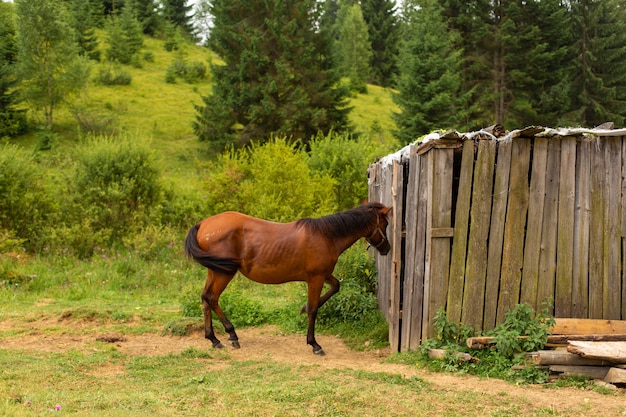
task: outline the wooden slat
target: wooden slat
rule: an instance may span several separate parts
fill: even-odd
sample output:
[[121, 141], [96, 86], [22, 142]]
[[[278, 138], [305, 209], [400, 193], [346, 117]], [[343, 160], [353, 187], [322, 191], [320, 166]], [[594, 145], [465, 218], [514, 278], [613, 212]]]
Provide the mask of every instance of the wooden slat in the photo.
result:
[[[415, 151], [415, 145], [409, 149], [409, 173], [407, 183], [407, 195], [405, 205], [405, 228], [406, 232], [405, 245], [405, 260], [403, 290], [402, 321], [401, 351], [406, 351], [417, 348], [420, 344], [421, 338], [421, 310], [422, 288], [416, 288], [416, 276], [421, 273], [416, 269], [416, 259], [419, 255], [417, 249], [417, 237], [418, 199], [420, 184], [419, 171], [420, 159]], [[420, 326], [413, 326], [418, 319]]]
[[626, 334], [626, 321], [622, 320], [588, 319], [562, 318], [555, 318], [555, 324], [551, 329], [552, 334], [576, 335], [585, 334]]
[[488, 242], [491, 213], [494, 168], [496, 149], [496, 142], [489, 140], [480, 140], [473, 184], [470, 231], [467, 256], [465, 285], [463, 293], [462, 320], [464, 324], [472, 326], [476, 330], [482, 330], [485, 293], [485, 288], [487, 268]]
[[602, 139], [605, 143], [605, 175], [606, 175], [604, 196], [605, 200], [604, 235], [604, 245], [603, 304], [603, 312], [602, 317], [608, 319], [621, 319], [621, 299], [620, 248], [621, 243], [620, 234], [620, 222], [619, 209], [620, 197], [618, 192], [621, 180], [621, 172], [615, 167], [621, 167], [621, 137], [608, 137]]
[[571, 315], [576, 318], [589, 318], [589, 283], [588, 279], [589, 271], [590, 218], [591, 192], [591, 143], [586, 140], [577, 140], [577, 147], [575, 209], [574, 218], [574, 247], [572, 289], [572, 306]]
[[[622, 177], [620, 186], [621, 196], [621, 211], [620, 215], [621, 221], [621, 232], [622, 254], [622, 262], [626, 262], [626, 137], [622, 137], [621, 144], [622, 166]], [[622, 284], [622, 292], [621, 319], [626, 321], [626, 268], [624, 265], [621, 272]]]
[[604, 238], [605, 194], [604, 196], [606, 179], [605, 170], [604, 151], [605, 145], [604, 141], [598, 139], [591, 145], [591, 178], [590, 223], [589, 268], [589, 318], [602, 318], [603, 312], [604, 280]]
[[423, 302], [424, 308], [422, 316], [422, 340], [431, 336], [431, 320], [436, 312], [430, 310], [431, 304], [431, 290], [432, 282], [431, 271], [432, 267], [431, 263], [432, 253], [432, 241], [430, 233], [432, 229], [433, 184], [435, 152], [428, 152], [422, 156], [423, 159], [421, 164], [424, 169], [425, 176], [423, 177], [423, 191], [420, 189], [420, 200], [423, 198], [425, 213], [424, 224], [423, 224], [425, 236], [424, 259], [424, 274], [423, 291], [424, 297]]
[[487, 266], [486, 289], [487, 296], [485, 300], [483, 326], [486, 331], [495, 328], [496, 320], [498, 296], [497, 296], [500, 284], [502, 255], [506, 215], [506, 211], [508, 200], [511, 160], [512, 140], [498, 143], [497, 158], [497, 162], [493, 195], [492, 216], [489, 235], [488, 262]]
[[545, 138], [536, 138], [534, 142], [532, 160], [530, 189], [528, 211], [528, 220], [525, 244], [524, 245], [524, 260], [522, 274], [520, 302], [529, 304], [532, 308], [536, 310], [536, 305], [541, 247], [544, 203], [546, 194], [546, 175], [549, 139]]
[[390, 240], [391, 246], [391, 251], [387, 256], [391, 256], [391, 270], [389, 328], [389, 339], [390, 347], [393, 352], [398, 352], [400, 347], [400, 325], [401, 319], [400, 315], [401, 297], [401, 276], [402, 254], [403, 211], [402, 201], [403, 203], [403, 166], [400, 161], [394, 161], [392, 167], [393, 176], [391, 188], [391, 193], [393, 212], [391, 228], [392, 236]]
[[576, 156], [576, 139], [572, 137], [564, 137], [561, 141], [561, 153], [558, 221], [557, 250], [558, 255], [557, 260], [555, 305], [555, 317], [570, 317], [572, 313], [572, 292], [574, 256], [574, 224], [575, 202]]
[[559, 179], [561, 155], [560, 148], [561, 143], [559, 139], [554, 138], [549, 143], [546, 176], [546, 197], [544, 203], [543, 219], [541, 243], [540, 264], [537, 298], [535, 305], [535, 309], [539, 311], [544, 303], [552, 303], [555, 295], [555, 286], [557, 255], [557, 248], [558, 202], [560, 178]]
[[612, 341], [600, 342], [578, 341], [570, 341], [567, 350], [572, 353], [578, 354], [586, 358], [598, 359], [611, 361], [617, 363], [626, 363], [626, 341]]
[[447, 316], [450, 321], [456, 323], [461, 321], [461, 312], [465, 274], [465, 266], [469, 228], [469, 222], [470, 206], [474, 165], [474, 141], [466, 141], [464, 144], [461, 165], [455, 217], [455, 222], [450, 273], [450, 279], [447, 306]]
[[523, 266], [523, 255], [524, 233], [526, 222], [526, 216], [528, 208], [529, 189], [528, 180], [528, 171], [530, 163], [530, 139], [517, 138], [512, 145], [512, 154], [516, 156], [511, 159], [511, 169], [510, 192], [507, 211], [503, 246], [502, 271], [496, 321], [500, 323], [504, 321], [506, 313], [514, 308], [519, 301], [521, 270]]
[[[451, 227], [453, 167], [453, 157], [454, 151], [450, 149], [439, 149], [435, 152], [432, 195], [432, 219], [431, 228], [440, 228]], [[445, 308], [447, 298], [451, 245], [450, 238], [436, 238], [431, 235], [430, 278], [429, 315], [429, 326], [433, 324], [432, 318], [439, 308]], [[427, 335], [431, 337], [435, 335], [431, 326]]]

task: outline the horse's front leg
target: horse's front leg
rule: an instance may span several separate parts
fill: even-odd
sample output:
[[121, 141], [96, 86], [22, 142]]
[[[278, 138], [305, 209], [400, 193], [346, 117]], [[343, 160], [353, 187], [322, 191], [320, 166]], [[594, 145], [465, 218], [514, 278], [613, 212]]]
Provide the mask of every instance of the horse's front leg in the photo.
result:
[[313, 353], [319, 355], [324, 355], [325, 353], [322, 348], [317, 342], [315, 338], [315, 325], [317, 313], [320, 305], [320, 296], [324, 281], [323, 279], [314, 279], [308, 282], [308, 301], [306, 307], [308, 317], [307, 344], [312, 345]]

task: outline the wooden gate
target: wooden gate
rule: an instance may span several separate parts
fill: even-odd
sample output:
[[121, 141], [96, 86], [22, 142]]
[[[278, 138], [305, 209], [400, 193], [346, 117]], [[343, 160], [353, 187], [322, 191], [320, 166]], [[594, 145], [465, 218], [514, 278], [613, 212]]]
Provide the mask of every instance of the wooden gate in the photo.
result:
[[624, 239], [626, 235], [626, 130], [557, 130], [533, 127], [515, 131], [499, 139], [486, 132], [434, 134], [417, 146], [412, 145], [371, 165], [369, 171], [369, 199], [393, 206], [393, 219], [387, 231], [392, 243], [392, 250], [387, 257], [377, 255], [379, 286], [379, 304], [389, 323], [389, 339], [393, 350], [403, 351], [417, 348], [423, 340], [434, 335], [433, 317], [442, 307], [450, 320], [473, 326], [477, 330], [489, 330], [504, 320], [506, 313], [520, 303], [526, 303], [538, 310], [547, 302], [552, 304], [555, 317], [626, 319], [626, 269], [622, 267], [626, 254]]

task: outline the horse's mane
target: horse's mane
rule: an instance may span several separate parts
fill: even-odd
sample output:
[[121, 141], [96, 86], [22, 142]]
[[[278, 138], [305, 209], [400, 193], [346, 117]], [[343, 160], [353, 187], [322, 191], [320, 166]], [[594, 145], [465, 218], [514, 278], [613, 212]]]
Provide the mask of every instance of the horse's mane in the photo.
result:
[[363, 233], [371, 229], [373, 225], [377, 222], [378, 215], [378, 211], [385, 207], [381, 203], [371, 202], [346, 211], [317, 218], [303, 218], [296, 221], [296, 226], [300, 227], [304, 227], [312, 231], [328, 236], [342, 237], [358, 233]]

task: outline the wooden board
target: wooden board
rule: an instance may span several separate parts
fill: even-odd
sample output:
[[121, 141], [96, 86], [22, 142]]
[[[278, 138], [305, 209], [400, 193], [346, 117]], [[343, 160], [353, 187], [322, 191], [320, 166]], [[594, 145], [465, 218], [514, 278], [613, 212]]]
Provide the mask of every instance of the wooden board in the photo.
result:
[[545, 138], [536, 138], [534, 142], [532, 158], [531, 177], [528, 206], [528, 222], [527, 226], [521, 283], [521, 289], [520, 302], [529, 304], [536, 311], [537, 292], [539, 279], [539, 268], [540, 256], [542, 248], [541, 245], [544, 204], [546, 193], [546, 175], [549, 139]]
[[618, 363], [626, 363], [626, 341], [608, 341], [604, 342], [576, 341], [570, 341], [567, 348], [568, 352], [577, 354], [587, 358], [600, 359]]
[[554, 299], [557, 257], [557, 248], [558, 202], [560, 179], [560, 160], [561, 162], [560, 140], [553, 139], [549, 142], [548, 149], [548, 156], [546, 174], [546, 194], [544, 205], [541, 239], [541, 248], [539, 264], [539, 278], [537, 290], [537, 296], [535, 304], [535, 310], [539, 311], [544, 304], [552, 305]]
[[400, 313], [400, 306], [402, 305], [401, 294], [401, 275], [402, 253], [403, 215], [403, 208], [402, 204], [403, 198], [404, 171], [403, 166], [400, 161], [394, 161], [392, 167], [393, 176], [391, 189], [393, 213], [391, 223], [388, 228], [391, 232], [390, 242], [391, 244], [391, 252], [386, 256], [390, 257], [391, 265], [390, 297], [389, 328], [389, 340], [392, 352], [398, 352], [400, 348], [400, 324], [401, 320]]
[[[431, 228], [450, 228], [452, 223], [452, 195], [453, 171], [453, 161], [454, 151], [450, 149], [439, 149], [434, 152], [433, 170], [432, 191]], [[439, 308], [445, 308], [447, 299], [451, 245], [450, 237], [437, 238], [432, 236], [432, 232], [427, 231], [427, 246], [430, 242], [430, 268], [429, 273], [430, 279], [428, 313], [429, 323], [429, 331], [425, 334], [431, 338], [435, 333], [432, 327], [434, 316]]]
[[456, 209], [451, 263], [447, 307], [447, 316], [450, 321], [455, 323], [461, 321], [461, 317], [463, 297], [463, 291], [465, 279], [465, 265], [467, 249], [467, 242], [469, 231], [470, 207], [474, 166], [474, 142], [469, 140], [464, 143], [462, 157], [458, 191]]
[[565, 318], [555, 318], [555, 324], [551, 329], [552, 334], [574, 335], [577, 334], [626, 334], [626, 320], [585, 319]]
[[621, 238], [620, 233], [621, 229], [619, 211], [620, 196], [618, 192], [621, 182], [621, 171], [615, 168], [621, 166], [621, 137], [602, 138], [605, 143], [605, 189], [603, 193], [605, 200], [604, 233], [603, 289], [602, 318], [611, 319], [621, 319], [621, 287], [620, 260]]
[[589, 318], [603, 318], [604, 276], [605, 271], [604, 258], [605, 194], [605, 184], [606, 180], [604, 154], [605, 143], [598, 139], [591, 147], [591, 180], [590, 221], [589, 260]]
[[497, 311], [498, 293], [500, 285], [503, 246], [507, 205], [508, 201], [511, 160], [512, 141], [499, 142], [497, 153], [497, 162], [493, 195], [491, 226], [490, 224], [486, 284], [486, 294], [490, 294], [485, 300], [483, 318], [483, 330], [490, 330], [495, 327]]
[[521, 274], [523, 266], [524, 234], [526, 223], [526, 216], [528, 208], [529, 189], [528, 180], [528, 171], [530, 163], [530, 140], [519, 138], [512, 142], [512, 153], [516, 157], [511, 159], [511, 171], [510, 192], [507, 211], [503, 245], [502, 264], [502, 274], [500, 284], [496, 322], [502, 324], [508, 311], [512, 310], [519, 301]]
[[[423, 275], [420, 282], [419, 276], [423, 273], [423, 238], [421, 238], [422, 246], [418, 244], [417, 228], [418, 222], [418, 200], [420, 185], [419, 171], [421, 158], [417, 155], [415, 146], [410, 147], [409, 172], [405, 210], [405, 245], [406, 249], [405, 256], [403, 291], [401, 351], [406, 351], [417, 348], [421, 342], [421, 324]], [[422, 262], [417, 261], [418, 256], [422, 256]], [[418, 263], [422, 271], [417, 269]], [[419, 245], [422, 250], [418, 250]]]
[[574, 255], [574, 225], [575, 203], [576, 153], [576, 139], [572, 137], [564, 137], [561, 142], [560, 180], [558, 217], [557, 250], [556, 283], [554, 305], [556, 317], [570, 317], [572, 313], [572, 294]]
[[557, 349], [555, 350], [543, 350], [530, 353], [529, 355], [533, 360], [536, 365], [566, 365], [589, 366], [608, 366], [612, 364], [612, 362], [604, 360], [598, 359], [585, 358], [573, 353], [571, 353], [564, 349]]
[[550, 371], [562, 374], [562, 376], [570, 377], [572, 376], [583, 377], [593, 379], [604, 379], [609, 371], [609, 367], [597, 366], [584, 366], [562, 365], [550, 365]]
[[463, 292], [462, 323], [471, 326], [476, 330], [482, 330], [486, 280], [489, 228], [491, 213], [491, 200], [496, 149], [496, 142], [491, 140], [480, 140], [472, 191], [472, 200], [470, 228], [467, 256], [465, 283]]
[[573, 274], [572, 279], [572, 299], [571, 316], [578, 318], [587, 318], [589, 309], [589, 283], [588, 279], [589, 265], [590, 225], [591, 183], [591, 142], [584, 140], [577, 142], [576, 182], [575, 191], [574, 238]]

